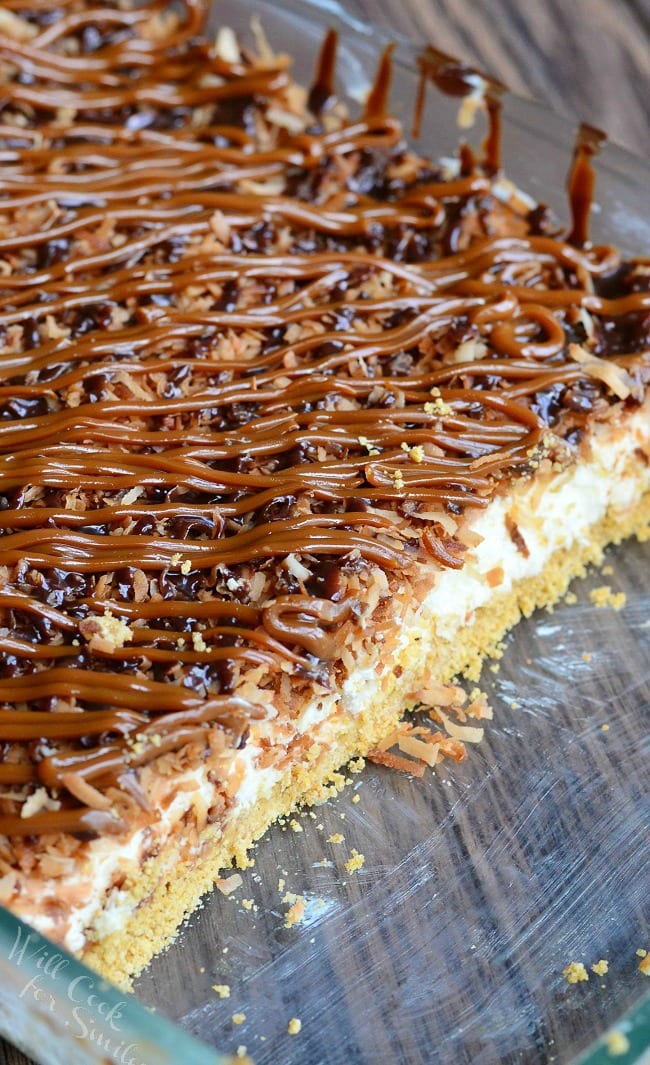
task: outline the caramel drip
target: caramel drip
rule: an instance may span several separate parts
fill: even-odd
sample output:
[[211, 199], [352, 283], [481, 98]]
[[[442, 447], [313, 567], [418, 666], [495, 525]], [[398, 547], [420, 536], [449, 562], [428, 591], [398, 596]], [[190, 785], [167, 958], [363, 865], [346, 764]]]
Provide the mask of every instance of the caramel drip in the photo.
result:
[[[501, 168], [501, 98], [506, 87], [500, 82], [486, 74], [427, 44], [418, 57], [420, 74], [414, 112], [413, 134], [417, 139], [420, 135], [425, 103], [427, 83], [431, 80], [439, 90], [453, 97], [466, 97], [478, 94], [482, 97], [488, 122], [487, 132], [483, 145], [483, 156], [482, 165], [485, 172], [491, 175], [498, 173]], [[473, 157], [470, 151], [467, 160], [473, 162]]]
[[309, 92], [307, 102], [309, 110], [316, 116], [320, 116], [330, 108], [336, 99], [334, 83], [338, 37], [336, 31], [330, 29], [324, 39], [318, 60], [315, 78]]
[[386, 117], [392, 76], [392, 56], [394, 49], [394, 44], [389, 44], [385, 48], [380, 60], [376, 75], [366, 100], [363, 117], [366, 122], [380, 121]]
[[596, 175], [591, 159], [598, 153], [602, 144], [606, 139], [606, 134], [592, 126], [581, 124], [577, 138], [573, 162], [569, 175], [568, 189], [572, 220], [572, 226], [566, 241], [582, 248], [589, 244], [589, 222], [594, 193]]
[[605, 386], [569, 357], [569, 344], [582, 342], [640, 379], [650, 297], [634, 267], [613, 249], [589, 246], [587, 226], [595, 140], [583, 134], [570, 183], [573, 224], [568, 240], [551, 237], [538, 210], [529, 216], [495, 198], [492, 177], [500, 168], [500, 86], [430, 48], [422, 55], [419, 122], [427, 80], [460, 97], [482, 88], [490, 124], [480, 164], [465, 149], [456, 174], [445, 173], [406, 149], [400, 125], [388, 112], [392, 49], [384, 51], [362, 115], [342, 119], [335, 91], [336, 33], [324, 40], [304, 112], [285, 58], [258, 60], [245, 51], [228, 55], [203, 37], [207, 3], [108, 5], [60, 1], [61, 16], [50, 22], [45, 0], [5, 4], [25, 25], [24, 42], [2, 37], [0, 56], [8, 72], [0, 114], [0, 513], [1, 557], [0, 782], [28, 796], [49, 788], [58, 805], [21, 818], [18, 798], [3, 798], [0, 832], [16, 837], [61, 832], [123, 832], [134, 817], [148, 817], [138, 777], [191, 751], [238, 748], [289, 672], [297, 686], [328, 685], [355, 633], [372, 582], [416, 579], [420, 565], [463, 566], [462, 522], [511, 477], [528, 475], [546, 449], [575, 449], [590, 417], [612, 401]]

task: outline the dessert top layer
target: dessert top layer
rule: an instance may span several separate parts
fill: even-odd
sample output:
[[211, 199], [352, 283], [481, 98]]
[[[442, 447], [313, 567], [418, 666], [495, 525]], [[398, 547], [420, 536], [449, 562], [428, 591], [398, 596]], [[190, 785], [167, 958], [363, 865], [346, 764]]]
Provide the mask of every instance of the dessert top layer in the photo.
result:
[[378, 574], [415, 581], [422, 565], [462, 568], [468, 522], [510, 478], [530, 476], [543, 459], [571, 462], [590, 423], [642, 398], [650, 324], [650, 266], [625, 261], [614, 248], [589, 245], [580, 191], [591, 143], [579, 149], [573, 183], [574, 222], [566, 238], [543, 206], [532, 206], [498, 175], [494, 123], [483, 163], [463, 148], [456, 168], [441, 167], [413, 152], [388, 108], [389, 53], [361, 114], [347, 116], [334, 95], [335, 36], [327, 36], [309, 92], [292, 82], [288, 57], [272, 54], [261, 35], [254, 56], [227, 31], [205, 38], [206, 3], [126, 5], [12, 0], [1, 13], [0, 396], [0, 645], [0, 781], [4, 786], [0, 832], [10, 837], [123, 830], [139, 794], [139, 772], [145, 764], [167, 767], [186, 750], [244, 745], [249, 723], [266, 711], [241, 693], [251, 670], [270, 700], [289, 676], [294, 693], [332, 682], [343, 641], [365, 612]]

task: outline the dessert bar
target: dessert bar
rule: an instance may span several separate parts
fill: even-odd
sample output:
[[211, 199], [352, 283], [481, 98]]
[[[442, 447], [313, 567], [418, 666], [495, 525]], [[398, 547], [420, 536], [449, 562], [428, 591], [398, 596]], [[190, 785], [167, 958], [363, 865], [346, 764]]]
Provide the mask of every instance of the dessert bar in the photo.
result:
[[[327, 35], [307, 89], [292, 80], [290, 57], [272, 52], [258, 26], [255, 51], [242, 47], [229, 28], [207, 34], [208, 4], [10, 0], [0, 11], [0, 154], [0, 902], [117, 982], [125, 984], [164, 946], [215, 880], [280, 814], [321, 798], [342, 764], [366, 754], [416, 771], [445, 757], [462, 758], [475, 726], [442, 712], [437, 729], [397, 726], [409, 706], [445, 703], [445, 686], [460, 674], [476, 679], [482, 663], [522, 615], [554, 602], [608, 543], [648, 532], [650, 265], [589, 241], [588, 211], [597, 134], [583, 130], [572, 169], [569, 228], [504, 180], [498, 155], [498, 90], [429, 49], [421, 59], [422, 79], [467, 90], [462, 107], [486, 107], [491, 126], [482, 154], [463, 146], [454, 161], [437, 163], [435, 143], [420, 154], [389, 109], [390, 49], [378, 61], [377, 79], [358, 111], [346, 111], [336, 96], [336, 35]], [[461, 716], [481, 719], [483, 702], [475, 698]], [[385, 737], [396, 736], [401, 755], [388, 752]]]

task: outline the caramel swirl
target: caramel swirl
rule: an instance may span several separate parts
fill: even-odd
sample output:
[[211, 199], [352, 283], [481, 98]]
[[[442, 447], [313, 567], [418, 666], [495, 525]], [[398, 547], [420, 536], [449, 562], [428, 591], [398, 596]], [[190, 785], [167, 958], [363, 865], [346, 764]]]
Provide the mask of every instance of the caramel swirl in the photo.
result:
[[14, 33], [0, 38], [4, 82], [0, 116], [0, 752], [0, 832], [10, 837], [125, 832], [134, 818], [152, 817], [140, 782], [191, 755], [198, 760], [246, 744], [249, 724], [265, 716], [287, 677], [300, 692], [332, 683], [376, 588], [416, 579], [421, 566], [463, 568], [463, 525], [511, 477], [528, 475], [545, 451], [556, 457], [578, 447], [589, 418], [602, 417], [616, 396], [569, 353], [575, 343], [617, 366], [633, 404], [646, 367], [650, 314], [647, 270], [588, 240], [596, 134], [583, 130], [569, 182], [573, 225], [565, 238], [543, 206], [530, 210], [499, 192], [501, 86], [430, 48], [422, 56], [421, 111], [427, 78], [460, 97], [483, 85], [489, 128], [480, 164], [465, 147], [456, 171], [442, 169], [411, 151], [388, 107], [392, 49], [385, 50], [361, 115], [345, 115], [335, 93], [336, 33], [326, 35], [307, 94], [294, 84], [286, 56], [260, 59], [228, 38], [207, 39], [205, 0], [133, 4], [59, 0], [55, 20], [45, 0], [8, 0]]

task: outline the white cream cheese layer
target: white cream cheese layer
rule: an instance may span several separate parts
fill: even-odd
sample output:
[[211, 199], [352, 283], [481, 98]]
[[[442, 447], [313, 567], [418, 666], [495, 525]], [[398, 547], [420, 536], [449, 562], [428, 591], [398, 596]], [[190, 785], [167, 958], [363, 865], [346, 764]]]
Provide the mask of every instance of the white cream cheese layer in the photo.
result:
[[[472, 552], [461, 571], [444, 570], [423, 605], [421, 614], [435, 619], [437, 635], [449, 640], [462, 625], [471, 624], [474, 612], [488, 601], [495, 591], [508, 592], [517, 580], [539, 576], [556, 551], [589, 542], [591, 528], [601, 520], [610, 508], [625, 514], [650, 487], [650, 467], [640, 461], [630, 464], [636, 448], [647, 448], [650, 441], [650, 411], [647, 404], [627, 420], [625, 433], [605, 432], [594, 438], [589, 459], [569, 468], [551, 478], [539, 497], [534, 481], [527, 489], [521, 483], [511, 495], [495, 498], [471, 527], [483, 540]], [[514, 520], [528, 550], [528, 556], [515, 549], [506, 522], [508, 517]], [[504, 573], [496, 589], [489, 581], [487, 575], [500, 568]]]

